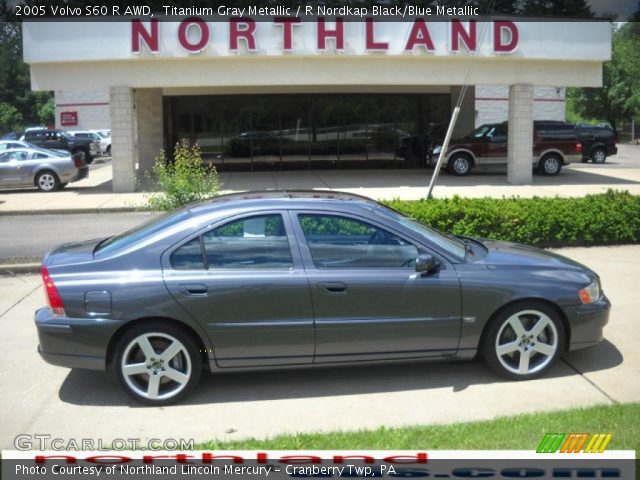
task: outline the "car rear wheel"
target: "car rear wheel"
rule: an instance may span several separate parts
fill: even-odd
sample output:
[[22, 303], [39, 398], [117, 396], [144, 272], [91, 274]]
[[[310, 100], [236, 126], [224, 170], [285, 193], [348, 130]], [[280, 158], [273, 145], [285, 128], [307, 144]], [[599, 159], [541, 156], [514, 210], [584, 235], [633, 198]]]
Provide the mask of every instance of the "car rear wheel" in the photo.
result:
[[484, 338], [482, 348], [483, 357], [489, 366], [499, 374], [510, 379], [523, 380], [534, 378], [540, 376], [550, 368], [564, 351], [565, 339], [565, 333], [563, 324], [555, 311], [546, 305], [535, 302], [526, 302], [511, 307], [500, 313], [491, 324]]
[[457, 176], [465, 176], [469, 174], [472, 168], [472, 160], [468, 155], [464, 154], [454, 154], [449, 160], [447, 164], [447, 170], [451, 173]]
[[598, 164], [602, 164], [606, 162], [607, 155], [605, 150], [600, 148], [593, 150], [591, 157], [594, 163]]
[[122, 337], [116, 345], [112, 365], [116, 377], [123, 388], [134, 399], [149, 405], [165, 405], [177, 402], [189, 394], [198, 382], [202, 367], [197, 345], [192, 338], [181, 329], [170, 325], [158, 325], [146, 324], [133, 329]]
[[554, 176], [559, 174], [561, 170], [562, 166], [562, 159], [557, 155], [546, 155], [540, 162], [539, 169], [542, 174], [549, 176]]
[[60, 186], [60, 181], [57, 175], [53, 172], [48, 170], [40, 172], [36, 177], [35, 182], [36, 187], [41, 191], [46, 192], [51, 192], [57, 190]]

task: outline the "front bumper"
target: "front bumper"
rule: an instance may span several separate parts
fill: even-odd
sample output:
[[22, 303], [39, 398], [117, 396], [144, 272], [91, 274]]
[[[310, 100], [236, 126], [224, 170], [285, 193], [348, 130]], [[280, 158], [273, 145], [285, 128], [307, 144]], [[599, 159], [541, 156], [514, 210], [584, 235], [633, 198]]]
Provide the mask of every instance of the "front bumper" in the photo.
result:
[[590, 304], [571, 306], [564, 309], [568, 319], [571, 333], [570, 338], [569, 351], [590, 347], [599, 344], [603, 339], [603, 329], [608, 323], [611, 305], [607, 297], [603, 294], [598, 301]]
[[42, 358], [48, 363], [69, 368], [78, 368], [98, 370], [105, 370], [107, 365], [107, 351], [109, 343], [118, 328], [122, 325], [121, 321], [97, 318], [93, 319], [81, 319], [53, 316], [47, 307], [35, 311], [35, 321], [39, 340], [38, 351]]

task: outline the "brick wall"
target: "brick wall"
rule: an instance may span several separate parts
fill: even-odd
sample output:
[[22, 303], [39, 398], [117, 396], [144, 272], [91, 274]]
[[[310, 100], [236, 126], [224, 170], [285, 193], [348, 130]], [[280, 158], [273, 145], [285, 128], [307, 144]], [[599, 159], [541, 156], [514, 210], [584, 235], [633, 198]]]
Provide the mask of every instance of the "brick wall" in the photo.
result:
[[[108, 89], [99, 89], [95, 90], [55, 90], [55, 124], [57, 128], [63, 128], [69, 130], [106, 129], [110, 128], [109, 93]], [[78, 114], [78, 126], [61, 126], [61, 112], [75, 112]]]
[[[509, 86], [484, 86], [477, 86], [475, 90], [475, 109], [477, 113], [475, 121], [475, 127], [486, 123], [496, 123], [508, 120], [508, 112]], [[534, 120], [565, 120], [565, 88], [547, 87], [534, 87], [533, 93], [534, 97], [534, 105], [533, 114]]]

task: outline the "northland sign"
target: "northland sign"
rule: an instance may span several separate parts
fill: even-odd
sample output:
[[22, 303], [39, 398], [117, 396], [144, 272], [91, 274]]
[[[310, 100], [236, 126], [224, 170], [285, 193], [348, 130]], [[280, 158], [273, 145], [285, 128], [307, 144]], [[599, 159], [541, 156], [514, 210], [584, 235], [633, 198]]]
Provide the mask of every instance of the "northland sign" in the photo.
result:
[[239, 53], [264, 53], [268, 54], [297, 53], [308, 54], [327, 52], [357, 54], [380, 52], [397, 54], [419, 52], [436, 53], [474, 53], [479, 49], [485, 53], [498, 54], [508, 54], [517, 51], [520, 36], [518, 25], [511, 21], [496, 21], [479, 24], [475, 21], [426, 22], [423, 18], [417, 18], [410, 22], [377, 22], [368, 17], [359, 22], [345, 21], [340, 16], [329, 21], [322, 17], [313, 22], [305, 21], [295, 17], [274, 17], [271, 22], [259, 22], [249, 17], [232, 17], [226, 22], [207, 22], [201, 17], [190, 17], [178, 22], [165, 23], [154, 20], [147, 22], [136, 20], [131, 21], [131, 51], [136, 54], [145, 53], [160, 54], [167, 43], [171, 41], [189, 55], [207, 52], [212, 54]]
[[23, 22], [24, 56], [29, 64], [69, 62], [99, 62], [154, 59], [281, 56], [286, 57], [309, 56], [348, 57], [448, 57], [453, 60], [475, 54], [480, 58], [502, 57], [515, 61], [526, 60], [603, 62], [611, 57], [611, 23], [598, 21], [554, 22], [506, 20], [483, 22], [452, 19], [448, 21], [429, 21], [419, 17], [404, 21], [384, 21], [365, 18], [358, 22], [339, 17], [320, 17], [313, 21], [292, 17], [273, 17], [268, 20], [249, 17], [218, 17], [214, 20], [191, 16], [144, 20], [92, 22]]

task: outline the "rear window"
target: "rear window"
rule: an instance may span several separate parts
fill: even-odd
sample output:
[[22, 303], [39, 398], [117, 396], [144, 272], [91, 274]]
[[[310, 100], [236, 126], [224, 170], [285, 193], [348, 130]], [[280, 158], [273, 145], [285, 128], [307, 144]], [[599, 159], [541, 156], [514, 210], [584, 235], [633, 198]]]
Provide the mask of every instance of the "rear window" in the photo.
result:
[[110, 238], [98, 244], [94, 250], [94, 254], [104, 255], [118, 251], [131, 245], [147, 237], [162, 231], [186, 219], [190, 215], [188, 211], [182, 211], [167, 213], [152, 219], [142, 224], [119, 235]]

